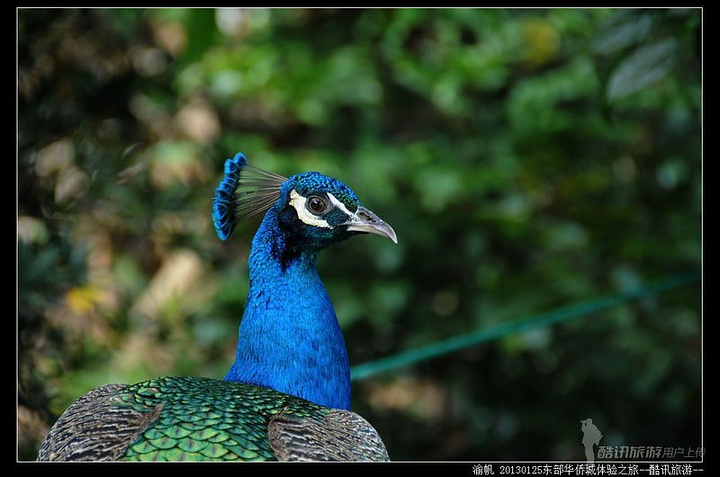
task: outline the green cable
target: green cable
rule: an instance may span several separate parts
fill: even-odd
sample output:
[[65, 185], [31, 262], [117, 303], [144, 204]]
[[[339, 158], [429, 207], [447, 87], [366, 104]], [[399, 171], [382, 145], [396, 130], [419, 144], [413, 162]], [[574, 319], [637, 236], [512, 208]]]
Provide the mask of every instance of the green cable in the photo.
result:
[[509, 323], [440, 341], [383, 358], [351, 367], [351, 379], [355, 381], [388, 371], [397, 369], [473, 346], [479, 343], [522, 332], [531, 329], [545, 326], [579, 317], [585, 317], [602, 310], [610, 308], [635, 300], [647, 298], [669, 290], [694, 283], [700, 280], [701, 276], [699, 272], [675, 276], [654, 284], [578, 303], [528, 317]]

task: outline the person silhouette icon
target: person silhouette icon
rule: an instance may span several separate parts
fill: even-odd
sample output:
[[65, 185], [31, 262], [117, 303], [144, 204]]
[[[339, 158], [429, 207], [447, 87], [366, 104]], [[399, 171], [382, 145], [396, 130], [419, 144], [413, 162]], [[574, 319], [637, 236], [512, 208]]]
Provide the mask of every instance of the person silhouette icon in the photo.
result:
[[603, 435], [590, 418], [580, 420], [581, 424], [581, 428], [583, 435], [582, 443], [585, 449], [586, 458], [588, 462], [594, 462], [595, 455], [593, 446], [597, 446], [602, 438]]

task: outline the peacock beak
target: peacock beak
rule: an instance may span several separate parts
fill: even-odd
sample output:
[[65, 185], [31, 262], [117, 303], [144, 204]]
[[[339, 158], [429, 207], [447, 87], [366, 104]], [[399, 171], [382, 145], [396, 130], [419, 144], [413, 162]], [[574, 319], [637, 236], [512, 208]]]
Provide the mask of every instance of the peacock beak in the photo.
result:
[[374, 234], [386, 237], [393, 241], [396, 245], [398, 243], [396, 233], [392, 227], [381, 219], [373, 212], [363, 207], [358, 207], [355, 213], [351, 215], [349, 219], [341, 225], [347, 225], [347, 230], [351, 231]]

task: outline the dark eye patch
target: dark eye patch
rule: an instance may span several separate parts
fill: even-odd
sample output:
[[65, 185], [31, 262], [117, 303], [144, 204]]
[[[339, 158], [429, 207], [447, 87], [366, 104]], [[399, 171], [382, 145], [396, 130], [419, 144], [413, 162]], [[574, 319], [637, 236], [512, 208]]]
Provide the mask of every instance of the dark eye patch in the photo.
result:
[[328, 197], [324, 194], [313, 194], [307, 198], [305, 206], [307, 210], [311, 213], [315, 215], [323, 215], [330, 211], [333, 207], [331, 202]]

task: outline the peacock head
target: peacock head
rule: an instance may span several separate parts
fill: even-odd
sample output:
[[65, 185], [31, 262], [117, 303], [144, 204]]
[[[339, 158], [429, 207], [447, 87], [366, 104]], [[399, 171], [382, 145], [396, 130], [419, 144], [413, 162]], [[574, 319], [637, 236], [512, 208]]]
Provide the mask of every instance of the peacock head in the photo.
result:
[[243, 153], [237, 153], [234, 158], [226, 160], [224, 177], [217, 189], [213, 202], [213, 220], [217, 236], [224, 241], [229, 237], [239, 221], [245, 217], [264, 212], [275, 206], [279, 226], [293, 243], [310, 250], [318, 250], [356, 234], [370, 233], [386, 237], [397, 243], [397, 236], [392, 227], [362, 205], [354, 192], [341, 181], [316, 172], [308, 172], [294, 175], [289, 178], [249, 165]]

